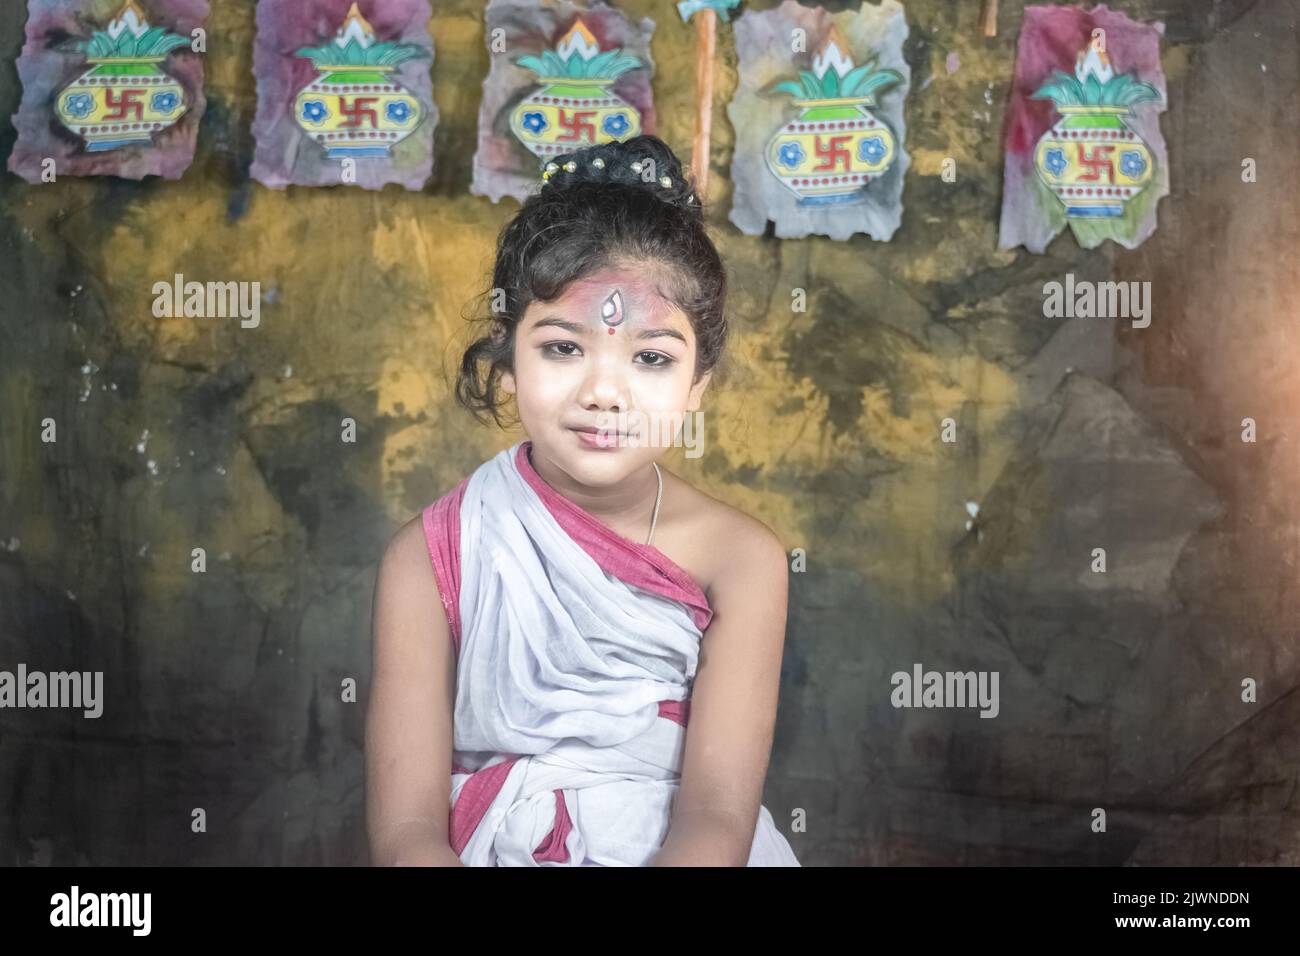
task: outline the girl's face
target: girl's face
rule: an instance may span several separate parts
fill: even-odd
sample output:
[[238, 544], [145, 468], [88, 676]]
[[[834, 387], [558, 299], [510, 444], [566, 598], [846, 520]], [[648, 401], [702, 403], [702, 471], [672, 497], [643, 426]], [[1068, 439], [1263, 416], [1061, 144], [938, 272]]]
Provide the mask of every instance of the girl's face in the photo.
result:
[[[554, 303], [530, 302], [515, 332], [514, 374], [502, 374], [502, 388], [516, 397], [520, 420], [535, 446], [578, 483], [594, 487], [611, 485], [660, 457], [675, 439], [685, 413], [697, 410], [711, 373], [693, 382], [696, 357], [696, 339], [686, 314], [657, 294], [645, 271], [610, 267], [572, 283]], [[601, 429], [603, 436], [580, 434], [581, 429]]]

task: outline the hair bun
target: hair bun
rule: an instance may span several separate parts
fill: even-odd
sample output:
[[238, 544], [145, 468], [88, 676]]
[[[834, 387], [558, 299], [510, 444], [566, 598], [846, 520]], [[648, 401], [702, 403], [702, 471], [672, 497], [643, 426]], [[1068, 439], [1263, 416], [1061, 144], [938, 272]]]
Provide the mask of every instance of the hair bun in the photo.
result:
[[701, 211], [701, 203], [683, 169], [681, 162], [664, 141], [652, 135], [645, 134], [626, 140], [594, 145], [554, 157], [545, 164], [542, 175], [544, 189], [562, 191], [581, 183], [625, 184], [649, 189], [662, 201], [696, 212]]

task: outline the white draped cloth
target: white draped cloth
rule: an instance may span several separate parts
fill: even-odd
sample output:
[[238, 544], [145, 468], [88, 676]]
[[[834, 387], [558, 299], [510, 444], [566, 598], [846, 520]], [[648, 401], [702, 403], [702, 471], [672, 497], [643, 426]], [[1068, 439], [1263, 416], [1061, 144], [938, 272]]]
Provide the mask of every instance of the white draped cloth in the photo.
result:
[[[658, 853], [668, 833], [673, 801], [678, 791], [686, 727], [660, 712], [660, 702], [689, 702], [702, 634], [689, 609], [681, 602], [628, 583], [605, 571], [559, 522], [519, 468], [517, 444], [484, 463], [466, 481], [459, 513], [460, 547], [459, 617], [462, 629], [456, 679], [452, 792], [452, 842], [465, 865], [571, 865], [644, 866]], [[800, 865], [766, 807], [760, 808], [748, 866]]]

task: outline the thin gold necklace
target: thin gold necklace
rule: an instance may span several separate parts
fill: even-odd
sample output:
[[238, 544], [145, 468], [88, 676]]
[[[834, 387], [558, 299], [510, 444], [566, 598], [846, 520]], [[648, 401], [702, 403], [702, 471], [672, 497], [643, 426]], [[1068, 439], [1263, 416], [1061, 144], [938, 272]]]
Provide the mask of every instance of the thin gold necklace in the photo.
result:
[[662, 476], [657, 462], [653, 463], [658, 481], [658, 487], [649, 535], [646, 540], [646, 545], [648, 546], [653, 536], [656, 525], [662, 497], [663, 487]]

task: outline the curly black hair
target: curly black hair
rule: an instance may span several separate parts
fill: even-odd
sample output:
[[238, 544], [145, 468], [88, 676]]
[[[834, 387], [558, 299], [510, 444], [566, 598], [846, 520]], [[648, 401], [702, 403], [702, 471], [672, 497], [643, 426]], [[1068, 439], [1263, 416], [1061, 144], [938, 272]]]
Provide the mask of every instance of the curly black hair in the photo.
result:
[[455, 387], [457, 400], [483, 422], [487, 413], [502, 428], [500, 376], [513, 370], [515, 332], [531, 301], [554, 302], [572, 282], [609, 265], [650, 267], [660, 295], [681, 309], [691, 322], [697, 347], [694, 381], [717, 366], [723, 354], [728, 328], [724, 313], [727, 283], [723, 262], [706, 230], [703, 204], [673, 151], [655, 135], [641, 135], [624, 141], [595, 145], [551, 158], [536, 190], [498, 236], [491, 287], [481, 298], [488, 299], [486, 314], [477, 319], [489, 328], [463, 354]]

